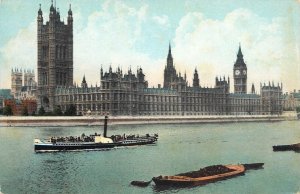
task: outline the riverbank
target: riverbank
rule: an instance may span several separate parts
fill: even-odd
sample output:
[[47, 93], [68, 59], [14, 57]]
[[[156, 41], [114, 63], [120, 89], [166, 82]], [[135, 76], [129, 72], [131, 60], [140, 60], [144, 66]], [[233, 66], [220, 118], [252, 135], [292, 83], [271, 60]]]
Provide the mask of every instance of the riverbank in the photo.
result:
[[[109, 116], [109, 121], [107, 122], [111, 125], [128, 124], [159, 124], [182, 123], [218, 123], [241, 122], [259, 122], [272, 121], [270, 122], [289, 120], [295, 120], [298, 118], [292, 114], [285, 114], [281, 115], [218, 115], [212, 115], [190, 116]], [[36, 117], [28, 116], [10, 116], [8, 117], [4, 116], [0, 118], [0, 126], [60, 126], [92, 126], [103, 125], [104, 116], [86, 116], [64, 117], [59, 117], [53, 116], [49, 117], [43, 116]]]

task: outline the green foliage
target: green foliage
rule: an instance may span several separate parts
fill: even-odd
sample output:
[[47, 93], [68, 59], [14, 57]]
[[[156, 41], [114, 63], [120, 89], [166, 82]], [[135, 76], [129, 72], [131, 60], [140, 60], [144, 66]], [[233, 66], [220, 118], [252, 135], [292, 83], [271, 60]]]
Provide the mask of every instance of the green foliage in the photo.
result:
[[65, 116], [76, 116], [76, 109], [75, 105], [71, 104], [70, 107], [69, 105], [65, 113]]
[[296, 112], [299, 113], [300, 111], [300, 107], [296, 107]]
[[56, 106], [53, 112], [54, 115], [57, 116], [62, 116], [63, 114], [60, 106]]
[[31, 115], [34, 116], [36, 116], [36, 112], [34, 110]]
[[38, 115], [41, 116], [45, 115], [45, 111], [43, 106], [41, 106], [38, 112]]
[[47, 112], [43, 115], [46, 116], [55, 116], [53, 112]]
[[21, 113], [22, 116], [28, 116], [29, 115], [27, 106], [24, 106]]
[[8, 116], [13, 115], [12, 109], [11, 106], [5, 106], [3, 110], [3, 115], [4, 115]]
[[3, 115], [3, 108], [0, 108], [0, 115]]

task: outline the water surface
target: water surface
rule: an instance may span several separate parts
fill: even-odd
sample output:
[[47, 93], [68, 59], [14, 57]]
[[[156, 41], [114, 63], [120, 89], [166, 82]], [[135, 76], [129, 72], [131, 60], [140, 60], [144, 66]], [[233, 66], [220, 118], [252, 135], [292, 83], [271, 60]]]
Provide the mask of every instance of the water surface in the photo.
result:
[[[206, 193], [293, 193], [300, 192], [300, 153], [292, 152], [272, 152], [272, 145], [281, 144], [287, 144], [300, 142], [300, 121], [285, 121], [283, 122], [237, 123], [215, 124], [181, 124], [123, 125], [109, 126], [108, 134], [132, 134], [159, 133], [159, 140], [157, 145], [141, 146], [126, 148], [118, 148], [105, 151], [81, 151], [77, 152], [35, 153], [33, 149], [33, 141], [34, 137], [45, 138], [52, 136], [62, 136], [90, 134], [103, 131], [98, 127], [0, 127], [0, 183], [3, 194], [34, 193], [70, 193], [74, 194], [81, 193]], [[176, 188], [164, 190], [156, 188], [153, 183], [145, 189], [129, 185], [132, 180], [149, 180], [154, 176], [175, 174], [198, 169], [209, 165], [220, 164], [251, 163], [252, 162], [265, 162], [264, 169], [249, 171], [243, 176], [205, 185], [205, 186], [180, 189]]]

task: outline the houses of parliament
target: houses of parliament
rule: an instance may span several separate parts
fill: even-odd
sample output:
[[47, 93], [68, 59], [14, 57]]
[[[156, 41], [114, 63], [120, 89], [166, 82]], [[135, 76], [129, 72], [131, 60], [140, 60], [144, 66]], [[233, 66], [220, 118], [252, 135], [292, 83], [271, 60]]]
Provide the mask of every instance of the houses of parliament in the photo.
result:
[[150, 88], [141, 67], [134, 72], [130, 69], [125, 73], [119, 68], [113, 70], [111, 66], [106, 70], [100, 69], [100, 86], [91, 86], [89, 87], [84, 76], [80, 87], [73, 83], [73, 20], [71, 6], [70, 4], [66, 25], [60, 18], [60, 11], [51, 4], [49, 19], [44, 25], [43, 13], [40, 6], [37, 19], [38, 57], [37, 61], [38, 83], [37, 94], [38, 108], [43, 106], [46, 111], [53, 111], [57, 105], [64, 111], [71, 105], [76, 105], [77, 115], [90, 114], [130, 115], [134, 116], [143, 115], [251, 115], [274, 114], [281, 114], [282, 110], [282, 85], [272, 83], [260, 84], [259, 95], [253, 84], [251, 88], [251, 93], [247, 93], [247, 77], [248, 75], [247, 66], [244, 61], [241, 46], [238, 49], [236, 61], [233, 66], [233, 77], [234, 93], [230, 93], [230, 77], [215, 77], [215, 87], [202, 87], [197, 68], [194, 72], [192, 85], [188, 85], [186, 74], [182, 75], [178, 73], [173, 63], [172, 49], [170, 43], [169, 46], [164, 73], [164, 79], [163, 86], [159, 85], [155, 88]]

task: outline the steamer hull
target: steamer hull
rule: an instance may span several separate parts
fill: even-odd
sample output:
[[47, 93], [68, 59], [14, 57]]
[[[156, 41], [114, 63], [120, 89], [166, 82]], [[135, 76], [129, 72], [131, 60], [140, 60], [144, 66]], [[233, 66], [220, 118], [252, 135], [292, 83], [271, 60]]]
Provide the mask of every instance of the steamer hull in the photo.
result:
[[41, 144], [36, 144], [35, 143], [34, 148], [36, 152], [41, 151], [59, 151], [78, 150], [89, 150], [98, 149], [113, 148], [117, 145], [114, 143], [104, 143], [106, 144], [100, 143], [71, 143], [55, 144], [39, 143]]

